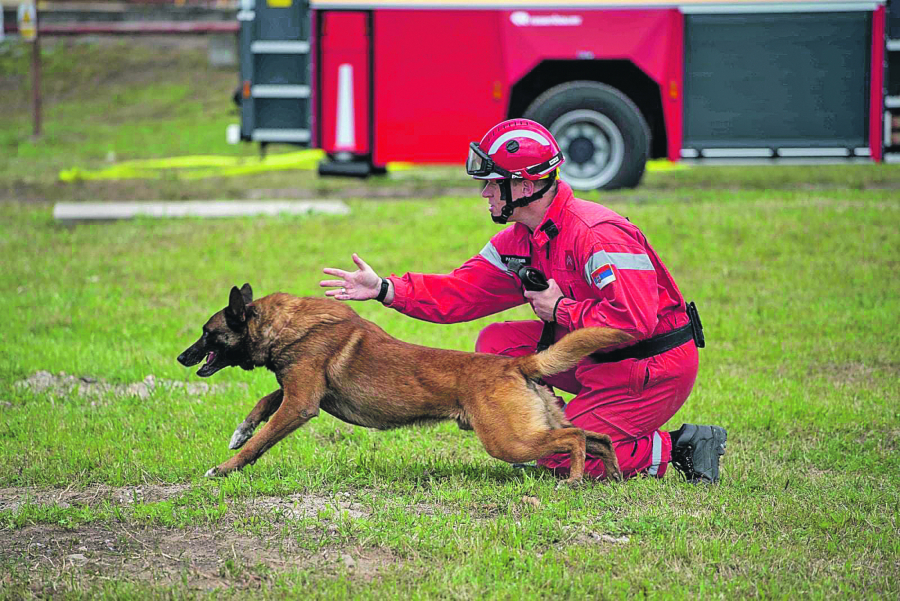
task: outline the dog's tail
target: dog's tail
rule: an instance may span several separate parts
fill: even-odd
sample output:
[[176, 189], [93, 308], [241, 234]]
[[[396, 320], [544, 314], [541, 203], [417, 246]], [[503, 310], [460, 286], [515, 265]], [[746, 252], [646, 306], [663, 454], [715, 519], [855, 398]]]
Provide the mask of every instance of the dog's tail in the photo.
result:
[[544, 351], [518, 358], [520, 371], [528, 378], [536, 378], [549, 376], [564, 371], [573, 367], [585, 356], [601, 349], [621, 344], [632, 340], [632, 336], [620, 330], [610, 328], [592, 327], [575, 330], [570, 333]]

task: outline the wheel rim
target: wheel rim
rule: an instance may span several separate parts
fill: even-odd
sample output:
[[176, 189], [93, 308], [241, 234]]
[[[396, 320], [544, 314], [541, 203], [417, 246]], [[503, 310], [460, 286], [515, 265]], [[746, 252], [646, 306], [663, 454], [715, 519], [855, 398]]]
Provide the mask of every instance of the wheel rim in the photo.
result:
[[565, 113], [548, 128], [559, 144], [566, 160], [560, 171], [566, 182], [576, 189], [593, 189], [601, 187], [609, 182], [621, 168], [624, 158], [624, 141], [620, 130], [610, 119], [601, 113], [586, 108]]

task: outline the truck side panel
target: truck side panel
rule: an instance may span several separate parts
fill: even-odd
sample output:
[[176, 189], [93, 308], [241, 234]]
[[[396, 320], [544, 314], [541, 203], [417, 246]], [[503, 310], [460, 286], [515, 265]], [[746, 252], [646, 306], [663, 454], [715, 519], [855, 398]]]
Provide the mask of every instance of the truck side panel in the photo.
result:
[[[501, 20], [504, 45], [508, 58], [505, 84], [511, 87], [543, 60], [629, 60], [652, 79], [660, 88], [668, 142], [667, 152], [670, 158], [677, 159], [680, 149], [681, 139], [683, 60], [683, 16], [676, 8], [662, 9], [620, 10], [609, 9], [601, 10], [503, 11]], [[602, 77], [603, 63], [597, 63], [598, 78]]]
[[497, 11], [375, 10], [374, 15], [374, 99], [375, 131], [374, 164], [382, 166], [391, 161], [414, 161], [424, 163], [464, 163], [470, 141], [477, 140], [491, 126], [505, 117], [508, 98], [503, 73], [504, 58], [500, 41], [495, 34], [500, 16]]
[[498, 11], [374, 10], [375, 164], [411, 159], [427, 163], [458, 163], [464, 160], [469, 141], [476, 140], [492, 125], [507, 116], [510, 91], [513, 85], [544, 60], [582, 60], [629, 59], [661, 86], [671, 157], [676, 159], [680, 146], [682, 70], [682, 15], [675, 9], [633, 10]]

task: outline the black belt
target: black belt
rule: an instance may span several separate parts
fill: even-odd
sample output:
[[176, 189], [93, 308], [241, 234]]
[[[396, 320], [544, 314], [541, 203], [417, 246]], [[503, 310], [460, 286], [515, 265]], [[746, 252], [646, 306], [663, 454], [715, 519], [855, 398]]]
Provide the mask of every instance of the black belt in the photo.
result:
[[662, 353], [682, 345], [693, 339], [693, 329], [690, 323], [686, 325], [666, 333], [639, 342], [631, 346], [608, 352], [598, 352], [591, 354], [590, 358], [599, 363], [609, 363], [621, 361], [627, 359], [645, 359]]
[[[690, 323], [655, 337], [643, 340], [631, 346], [609, 352], [597, 352], [588, 356], [598, 363], [610, 363], [630, 359], [645, 359], [668, 351], [684, 344], [693, 339], [698, 348], [705, 348], [705, 339], [698, 312], [694, 303], [690, 301], [686, 308]], [[552, 324], [545, 324], [541, 339], [540, 344], [547, 342], [552, 343]]]
[[705, 348], [705, 339], [699, 316], [694, 302], [689, 302], [686, 307], [686, 312], [689, 318], [689, 323], [683, 326], [655, 337], [643, 340], [631, 346], [609, 352], [597, 352], [590, 355], [591, 359], [601, 363], [608, 363], [621, 361], [627, 359], [645, 359], [669, 351], [690, 341], [694, 340], [698, 348]]

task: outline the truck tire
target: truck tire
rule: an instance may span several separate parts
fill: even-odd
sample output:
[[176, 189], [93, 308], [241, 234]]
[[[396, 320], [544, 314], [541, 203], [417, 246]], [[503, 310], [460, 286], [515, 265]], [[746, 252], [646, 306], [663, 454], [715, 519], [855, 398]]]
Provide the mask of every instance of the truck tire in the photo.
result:
[[566, 160], [560, 170], [562, 178], [577, 190], [632, 188], [638, 185], [643, 175], [650, 148], [650, 130], [638, 107], [619, 90], [601, 83], [590, 81], [573, 81], [556, 86], [541, 94], [525, 111], [524, 117], [539, 122], [549, 129], [559, 143]]

